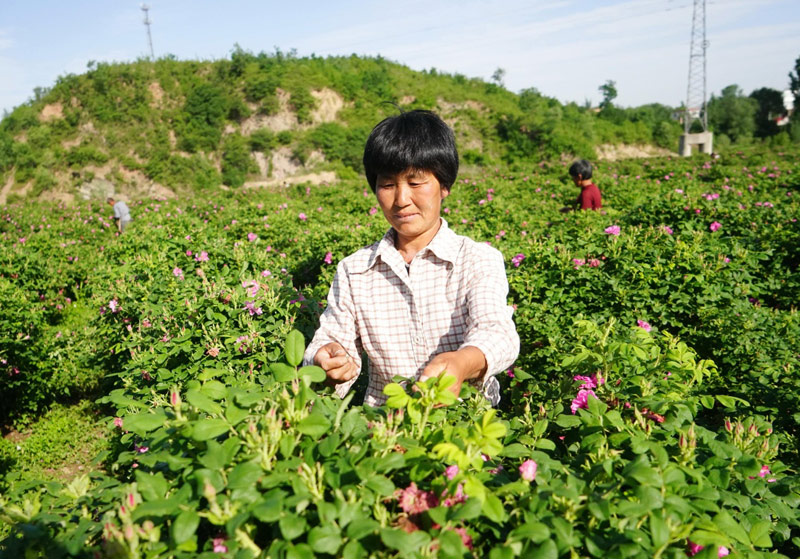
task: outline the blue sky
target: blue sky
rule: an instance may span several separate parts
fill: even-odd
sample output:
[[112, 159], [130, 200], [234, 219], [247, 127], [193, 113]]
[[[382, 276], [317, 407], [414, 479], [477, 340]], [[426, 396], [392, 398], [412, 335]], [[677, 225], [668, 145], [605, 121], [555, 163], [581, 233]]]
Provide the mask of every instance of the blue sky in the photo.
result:
[[[296, 49], [299, 55], [380, 55], [418, 70], [434, 67], [442, 71], [489, 79], [498, 66], [506, 70], [505, 84], [512, 92], [531, 87], [564, 102], [600, 102], [599, 86], [609, 79], [616, 81], [620, 106], [635, 106], [651, 102], [678, 105], [685, 100], [693, 0], [481, 0], [412, 0], [396, 2], [354, 0], [261, 2], [252, 0], [149, 0], [155, 55], [173, 54], [180, 59], [216, 59], [228, 57], [235, 44], [253, 52]], [[49, 87], [60, 74], [85, 72], [87, 61], [130, 61], [149, 53], [140, 2], [117, 0], [0, 0], [0, 111], [9, 110], [30, 98], [34, 87]], [[759, 87], [787, 88], [788, 75], [800, 53], [800, 0], [707, 0], [708, 93], [719, 93], [726, 85], [737, 84], [747, 93]]]

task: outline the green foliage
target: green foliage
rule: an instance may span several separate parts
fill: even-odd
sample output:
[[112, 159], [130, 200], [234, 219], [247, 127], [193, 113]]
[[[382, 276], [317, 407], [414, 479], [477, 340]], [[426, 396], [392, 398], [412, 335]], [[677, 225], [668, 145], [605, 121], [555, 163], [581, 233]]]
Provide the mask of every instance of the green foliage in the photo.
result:
[[311, 113], [316, 106], [316, 101], [307, 88], [299, 87], [291, 91], [290, 102], [295, 112], [300, 123], [308, 123], [311, 119]]
[[223, 123], [229, 107], [224, 93], [220, 87], [207, 83], [198, 83], [188, 91], [183, 109], [183, 121], [179, 136], [181, 148], [192, 153], [199, 150], [214, 151], [220, 141]]
[[[592, 157], [597, 143], [637, 142], [674, 147], [679, 128], [671, 118], [671, 109], [652, 106], [634, 109], [605, 108], [599, 116], [574, 104], [566, 106], [531, 89], [516, 95], [495, 83], [434, 71], [416, 72], [380, 57], [302, 57], [280, 51], [252, 54], [236, 46], [229, 59], [212, 62], [180, 61], [168, 56], [153, 62], [144, 59], [128, 64], [92, 63], [85, 74], [60, 76], [52, 88], [39, 89], [36, 98], [12, 111], [0, 124], [0, 170], [15, 169], [16, 191], [33, 179], [37, 166], [45, 165], [60, 184], [89, 166], [114, 165], [145, 172], [146, 178], [178, 190], [180, 194], [230, 181], [241, 182], [241, 165], [228, 163], [225, 182], [218, 175], [228, 145], [222, 140], [228, 126], [241, 131], [251, 117], [255, 119], [286, 109], [293, 112], [300, 126], [278, 132], [279, 128], [250, 136], [249, 150], [268, 153], [272, 142], [267, 134], [275, 134], [279, 145], [289, 146], [297, 160], [304, 162], [312, 149], [324, 151], [326, 168], [361, 172], [362, 139], [378, 121], [397, 111], [390, 103], [403, 102], [405, 108], [427, 108], [441, 113], [454, 126], [459, 144], [473, 149], [464, 162], [486, 164], [497, 161], [520, 165], [532, 158], [551, 160], [578, 155]], [[334, 122], [312, 123], [316, 91], [341, 96], [342, 105]], [[51, 116], [42, 122], [42, 111], [47, 104], [59, 106], [61, 116]], [[185, 157], [201, 154], [202, 159]]]
[[101, 165], [105, 163], [109, 160], [109, 156], [92, 144], [85, 143], [65, 153], [66, 161], [69, 166], [77, 169], [90, 165]]
[[309, 135], [312, 145], [324, 153], [327, 160], [340, 162], [354, 170], [360, 171], [363, 165], [362, 161], [364, 148], [370, 129], [366, 128], [346, 128], [337, 123], [324, 123], [312, 130]]
[[248, 138], [250, 149], [253, 152], [260, 152], [268, 154], [275, 145], [276, 143], [276, 136], [272, 131], [266, 128], [261, 128], [254, 131]]
[[92, 460], [107, 447], [104, 439], [105, 429], [98, 424], [99, 414], [95, 407], [85, 401], [74, 406], [57, 405], [44, 414], [34, 423], [27, 425], [22, 433], [18, 433], [14, 439], [0, 439], [0, 463], [4, 464], [3, 471], [10, 472], [0, 484], [47, 479], [68, 479], [78, 471], [90, 469]]
[[786, 114], [786, 108], [784, 107], [783, 96], [781, 92], [770, 88], [761, 88], [750, 93], [750, 97], [758, 102], [758, 109], [755, 116], [756, 127], [755, 134], [756, 137], [763, 138], [774, 136], [780, 131], [780, 127], [777, 125], [776, 120]]
[[795, 61], [794, 70], [789, 72], [790, 89], [794, 95], [795, 120], [797, 120], [797, 114], [799, 114], [798, 108], [800, 108], [800, 55]]
[[[594, 179], [603, 191], [604, 212], [558, 213], [576, 193], [563, 165], [543, 162], [533, 170], [479, 169], [457, 181], [444, 206], [455, 231], [490, 243], [504, 253], [522, 351], [511, 374], [500, 372], [502, 403], [496, 411], [468, 386], [457, 403], [447, 374], [410, 387], [389, 384], [387, 407], [355, 406], [359, 393], [340, 400], [321, 384], [325, 373], [302, 363], [304, 341], [312, 335], [338, 260], [381, 237], [387, 226], [362, 180], [327, 186], [218, 194], [130, 204], [134, 220], [128, 232], [115, 236], [105, 204], [8, 206], [0, 223], [0, 369], [4, 424], [35, 426], [28, 453], [0, 443], [3, 556], [116, 554], [187, 557], [209, 554], [271, 555], [417, 557], [433, 555], [471, 557], [581, 556], [682, 557], [690, 540], [712, 550], [722, 544], [741, 556], [796, 557], [799, 523], [797, 379], [800, 321], [794, 306], [800, 298], [798, 200], [792, 191], [800, 160], [790, 149], [779, 154], [754, 150], [709, 160], [698, 157], [595, 164]], [[44, 469], [72, 460], [81, 445], [107, 450], [105, 471], [53, 483]], [[90, 411], [55, 412], [38, 424], [35, 415], [58, 401], [99, 395], [108, 442], [93, 443]], [[209, 161], [197, 154], [176, 158], [194, 166]], [[579, 121], [585, 115], [576, 106], [568, 115]], [[231, 141], [250, 145], [241, 135], [230, 133]]]
[[222, 147], [222, 181], [227, 185], [233, 187], [241, 187], [244, 183], [248, 174], [257, 171], [257, 166], [251, 156], [251, 152], [247, 139], [238, 134], [230, 134], [225, 136]]
[[756, 127], [755, 116], [758, 109], [758, 103], [755, 99], [744, 96], [740, 88], [736, 85], [730, 85], [723, 89], [719, 97], [712, 95], [707, 106], [709, 126], [713, 131], [726, 135], [734, 142], [747, 140], [753, 137]]
[[598, 89], [602, 95], [603, 99], [599, 105], [602, 111], [603, 110], [613, 107], [613, 101], [617, 96], [616, 82], [612, 80], [608, 80], [606, 83], [598, 87]]

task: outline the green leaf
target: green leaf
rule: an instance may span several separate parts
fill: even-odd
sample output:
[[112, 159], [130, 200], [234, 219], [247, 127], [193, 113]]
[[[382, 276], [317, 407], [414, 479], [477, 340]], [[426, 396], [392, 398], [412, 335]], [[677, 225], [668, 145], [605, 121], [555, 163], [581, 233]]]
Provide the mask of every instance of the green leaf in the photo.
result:
[[403, 551], [417, 550], [428, 544], [431, 538], [426, 532], [420, 530], [409, 534], [402, 530], [387, 528], [383, 528], [380, 532], [381, 539], [386, 546], [395, 549]]
[[212, 380], [203, 384], [200, 390], [202, 393], [214, 400], [219, 400], [223, 398], [227, 395], [227, 387], [222, 383], [216, 380]]
[[406, 392], [403, 387], [396, 383], [391, 383], [384, 387], [383, 392], [388, 398], [386, 404], [388, 407], [395, 408], [401, 408], [405, 407], [411, 398]]
[[302, 377], [306, 377], [309, 378], [311, 382], [315, 382], [316, 383], [325, 381], [327, 376], [324, 370], [317, 366], [306, 366], [302, 367], [298, 370], [298, 374]]
[[557, 544], [551, 539], [541, 544], [538, 548], [536, 548], [530, 553], [529, 557], [534, 557], [538, 559], [558, 559], [559, 556]]
[[367, 553], [364, 547], [357, 541], [351, 540], [345, 546], [342, 551], [341, 558], [344, 559], [366, 559]]
[[224, 420], [217, 418], [205, 418], [195, 422], [192, 436], [195, 441], [203, 441], [215, 438], [229, 430], [229, 426]]
[[581, 425], [581, 420], [578, 416], [574, 415], [561, 414], [555, 419], [555, 423], [564, 429], [574, 427]]
[[532, 541], [535, 543], [540, 543], [546, 540], [550, 535], [550, 529], [543, 523], [533, 521], [535, 522], [528, 522], [516, 528], [510, 533], [509, 537], [514, 540], [521, 541]]
[[441, 531], [438, 539], [440, 544], [439, 552], [439, 556], [443, 558], [461, 558], [466, 550], [459, 535], [455, 531], [446, 529]]
[[713, 522], [720, 530], [724, 534], [735, 539], [740, 542], [746, 545], [751, 545], [750, 539], [748, 534], [734, 518], [726, 511], [724, 509], [714, 517]]
[[231, 472], [228, 477], [228, 489], [242, 489], [255, 486], [258, 480], [264, 473], [260, 465], [254, 461], [239, 463]]
[[191, 389], [186, 392], [186, 399], [190, 405], [209, 414], [221, 414], [223, 410], [222, 406], [210, 398], [210, 397], [196, 389]]
[[364, 537], [373, 533], [380, 528], [380, 524], [374, 520], [369, 518], [361, 518], [349, 523], [347, 527], [346, 534], [347, 538], [351, 540], [356, 540], [364, 538]]
[[287, 514], [279, 519], [279, 524], [280, 530], [283, 537], [288, 540], [292, 540], [305, 533], [307, 526], [307, 522], [303, 517], [293, 514]]
[[458, 401], [458, 397], [454, 393], [449, 390], [443, 390], [438, 392], [436, 396], [435, 402], [444, 406], [449, 406], [453, 404]]
[[303, 336], [298, 330], [292, 330], [287, 336], [285, 346], [286, 361], [293, 367], [296, 367], [302, 363], [305, 346], [305, 341]]
[[142, 413], [124, 416], [123, 423], [125, 430], [130, 431], [139, 435], [143, 435], [162, 426], [166, 420], [166, 416], [162, 413], [153, 414], [147, 413]]
[[224, 369], [212, 368], [207, 368], [197, 375], [197, 379], [203, 382], [225, 374], [228, 372]]
[[170, 532], [172, 540], [175, 545], [179, 545], [187, 541], [193, 537], [199, 525], [200, 519], [199, 515], [193, 510], [188, 510], [180, 513], [173, 522], [170, 528]]
[[375, 471], [380, 472], [386, 472], [397, 469], [402, 468], [406, 463], [404, 454], [398, 452], [394, 452], [384, 457], [378, 458], [375, 467]]
[[489, 559], [514, 559], [514, 551], [509, 547], [503, 546], [505, 547], [493, 547], [489, 554]]
[[556, 447], [555, 443], [549, 439], [544, 438], [536, 441], [535, 448], [542, 450], [554, 450]]
[[342, 544], [342, 540], [339, 529], [333, 525], [324, 525], [313, 528], [308, 535], [308, 543], [315, 552], [335, 555]]
[[323, 414], [316, 412], [312, 412], [309, 416], [302, 420], [297, 425], [297, 429], [298, 431], [315, 439], [321, 438], [331, 427], [331, 422]]
[[313, 551], [309, 545], [304, 543], [300, 543], [296, 545], [289, 543], [286, 553], [286, 559], [314, 559], [315, 555]]
[[737, 403], [741, 403], [744, 406], [749, 406], [749, 402], [740, 398], [735, 397], [726, 395], [716, 395], [716, 399], [725, 407], [731, 409], [736, 409]]
[[704, 407], [708, 409], [712, 409], [714, 406], [714, 396], [710, 395], [702, 395], [700, 398], [701, 403]]
[[225, 409], [225, 416], [228, 421], [231, 425], [235, 426], [248, 417], [250, 411], [240, 408], [229, 401]]
[[480, 516], [482, 508], [481, 500], [476, 498], [468, 498], [461, 506], [451, 508], [449, 517], [453, 520], [471, 520]]
[[269, 367], [275, 378], [279, 382], [289, 382], [297, 378], [297, 372], [294, 368], [282, 363], [271, 363]]
[[650, 525], [651, 537], [654, 547], [659, 548], [663, 547], [669, 540], [670, 536], [670, 530], [664, 519], [659, 514], [651, 513], [650, 518]]
[[632, 478], [642, 485], [651, 485], [656, 487], [660, 487], [663, 485], [663, 481], [657, 470], [643, 462], [633, 462], [627, 466], [623, 472], [626, 478]]
[[150, 516], [173, 516], [179, 509], [180, 503], [178, 499], [158, 499], [154, 501], [149, 501], [141, 504], [134, 509], [132, 515], [135, 520]]
[[770, 532], [772, 528], [772, 524], [767, 521], [759, 521], [752, 526], [750, 530], [749, 536], [753, 546], [760, 547], [770, 547], [773, 545], [770, 536]]
[[498, 497], [492, 494], [487, 494], [483, 504], [482, 510], [490, 520], [501, 524], [506, 518], [506, 513], [502, 503]]
[[155, 474], [149, 473], [140, 470], [136, 470], [135, 475], [137, 484], [137, 488], [145, 500], [151, 501], [165, 498], [167, 492], [169, 487], [168, 483], [161, 472]]
[[252, 512], [255, 517], [259, 520], [266, 523], [270, 523], [278, 521], [281, 515], [283, 508], [283, 501], [285, 494], [284, 490], [274, 489], [263, 496], [262, 500], [253, 508]]
[[517, 443], [512, 443], [512, 444], [505, 446], [501, 452], [500, 456], [512, 458], [524, 457], [528, 457], [530, 454], [530, 449], [521, 444]]
[[394, 492], [395, 486], [392, 481], [383, 475], [376, 474], [371, 476], [366, 480], [365, 485], [368, 488], [374, 491], [381, 496], [389, 496]]

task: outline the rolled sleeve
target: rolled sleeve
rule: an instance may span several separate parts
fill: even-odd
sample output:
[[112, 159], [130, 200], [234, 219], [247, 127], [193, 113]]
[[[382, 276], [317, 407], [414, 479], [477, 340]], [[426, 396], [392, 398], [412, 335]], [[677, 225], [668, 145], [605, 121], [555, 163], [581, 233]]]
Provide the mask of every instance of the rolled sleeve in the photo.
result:
[[[332, 342], [338, 342], [354, 360], [360, 375], [362, 366], [360, 340], [356, 321], [355, 310], [347, 272], [343, 262], [339, 262], [327, 299], [327, 307], [320, 318], [320, 325], [304, 354], [304, 365], [313, 365], [315, 355], [325, 345]], [[336, 386], [336, 392], [341, 397], [345, 396], [358, 377], [358, 375], [351, 380]]]
[[502, 255], [497, 250], [488, 248], [478, 261], [473, 264], [474, 274], [468, 288], [467, 301], [469, 312], [467, 332], [461, 347], [472, 346], [483, 352], [487, 363], [487, 370], [483, 380], [484, 389], [488, 390], [498, 385], [494, 376], [512, 365], [519, 353], [520, 341], [512, 318], [513, 308], [508, 305], [507, 298], [509, 289]]

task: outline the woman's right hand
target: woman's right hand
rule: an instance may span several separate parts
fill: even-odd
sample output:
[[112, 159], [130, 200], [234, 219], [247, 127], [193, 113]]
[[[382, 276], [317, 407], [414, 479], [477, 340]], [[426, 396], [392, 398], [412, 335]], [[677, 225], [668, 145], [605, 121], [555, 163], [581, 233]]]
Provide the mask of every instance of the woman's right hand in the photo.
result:
[[355, 361], [338, 342], [330, 342], [319, 349], [314, 358], [314, 363], [320, 367], [326, 372], [329, 382], [333, 384], [337, 384], [349, 381], [356, 377], [359, 371]]

